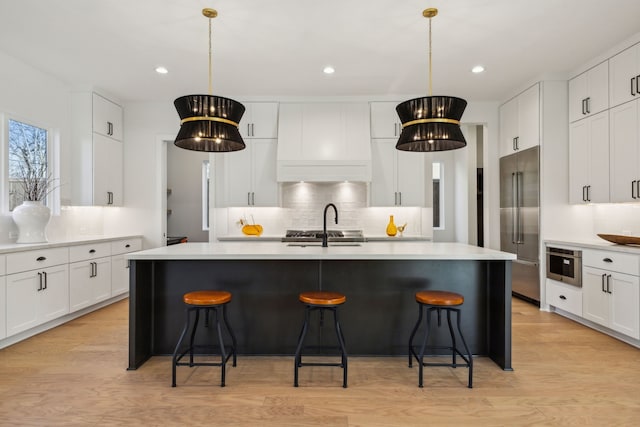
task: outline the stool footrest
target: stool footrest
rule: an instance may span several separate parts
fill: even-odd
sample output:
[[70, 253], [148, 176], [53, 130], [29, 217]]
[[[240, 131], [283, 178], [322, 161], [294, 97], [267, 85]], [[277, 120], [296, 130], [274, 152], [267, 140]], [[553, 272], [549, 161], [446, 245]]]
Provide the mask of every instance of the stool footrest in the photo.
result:
[[344, 364], [342, 363], [314, 362], [304, 362], [302, 363], [298, 363], [298, 367], [309, 366], [327, 366], [344, 367]]
[[[179, 362], [183, 357], [190, 354], [191, 349], [187, 348], [186, 350], [177, 356], [175, 363], [176, 366], [223, 366], [233, 355], [234, 350], [232, 346], [225, 346], [225, 350], [226, 356], [223, 362], [201, 362], [203, 361], [195, 362]], [[216, 352], [218, 353], [194, 353], [192, 357], [208, 357], [206, 356], [220, 357], [222, 353]], [[193, 350], [200, 349], [219, 349], [219, 346], [208, 346], [200, 345], [198, 346], [194, 346]]]

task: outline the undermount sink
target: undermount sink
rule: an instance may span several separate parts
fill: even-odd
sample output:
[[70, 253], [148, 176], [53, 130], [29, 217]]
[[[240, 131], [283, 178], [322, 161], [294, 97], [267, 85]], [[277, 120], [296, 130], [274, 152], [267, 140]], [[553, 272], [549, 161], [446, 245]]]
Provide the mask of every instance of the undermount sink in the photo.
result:
[[[309, 246], [314, 247], [321, 247], [323, 243], [319, 242], [295, 242], [291, 243], [288, 243], [287, 246], [300, 247], [305, 247]], [[330, 247], [353, 247], [362, 246], [362, 244], [355, 242], [329, 242], [328, 245]]]

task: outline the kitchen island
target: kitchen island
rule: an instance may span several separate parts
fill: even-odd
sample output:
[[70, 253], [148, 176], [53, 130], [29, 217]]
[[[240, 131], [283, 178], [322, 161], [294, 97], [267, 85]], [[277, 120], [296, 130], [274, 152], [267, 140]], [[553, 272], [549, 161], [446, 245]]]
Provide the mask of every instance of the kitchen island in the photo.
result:
[[[326, 248], [312, 244], [302, 247], [280, 242], [217, 242], [213, 243], [187, 243], [131, 253], [127, 257], [130, 261], [130, 328], [129, 369], [138, 369], [150, 356], [171, 354], [183, 326], [184, 316], [183, 294], [192, 290], [223, 289], [234, 294], [228, 310], [230, 321], [238, 340], [238, 352], [245, 355], [290, 355], [294, 353], [303, 317], [303, 306], [298, 300], [298, 293], [310, 290], [330, 290], [345, 293], [348, 301], [338, 310], [349, 355], [406, 355], [409, 335], [418, 315], [414, 294], [417, 290], [438, 289], [461, 293], [466, 298], [462, 310], [462, 330], [473, 354], [490, 356], [502, 369], [511, 370], [511, 261], [516, 257], [512, 254], [456, 243], [408, 242], [369, 242], [358, 244], [337, 243]], [[330, 341], [333, 331], [323, 334], [320, 329], [311, 335], [318, 344]], [[434, 335], [448, 340], [448, 330], [444, 326]]]

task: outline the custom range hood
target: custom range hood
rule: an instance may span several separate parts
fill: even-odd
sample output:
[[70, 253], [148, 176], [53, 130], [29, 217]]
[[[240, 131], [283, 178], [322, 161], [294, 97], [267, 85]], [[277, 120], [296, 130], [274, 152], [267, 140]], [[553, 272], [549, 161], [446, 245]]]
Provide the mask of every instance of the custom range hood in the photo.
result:
[[277, 181], [284, 182], [304, 181], [311, 182], [337, 182], [342, 181], [365, 182], [371, 181], [371, 150], [369, 105], [365, 103], [318, 103], [281, 103], [279, 110], [278, 145], [277, 152]]

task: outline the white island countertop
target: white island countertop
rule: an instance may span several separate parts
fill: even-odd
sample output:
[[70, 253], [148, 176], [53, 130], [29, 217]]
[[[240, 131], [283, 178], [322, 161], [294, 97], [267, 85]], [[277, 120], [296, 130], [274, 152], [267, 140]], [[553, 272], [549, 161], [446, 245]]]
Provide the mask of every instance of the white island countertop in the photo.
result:
[[515, 254], [458, 243], [418, 242], [366, 242], [355, 245], [351, 243], [340, 243], [324, 248], [317, 243], [309, 243], [306, 247], [296, 246], [282, 242], [262, 242], [258, 244], [247, 242], [185, 243], [125, 254], [127, 259], [136, 260], [259, 260], [271, 259], [275, 260], [316, 259], [339, 260], [490, 260], [504, 261], [517, 259]]

